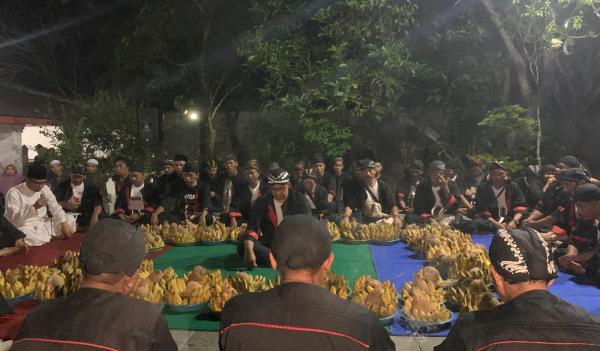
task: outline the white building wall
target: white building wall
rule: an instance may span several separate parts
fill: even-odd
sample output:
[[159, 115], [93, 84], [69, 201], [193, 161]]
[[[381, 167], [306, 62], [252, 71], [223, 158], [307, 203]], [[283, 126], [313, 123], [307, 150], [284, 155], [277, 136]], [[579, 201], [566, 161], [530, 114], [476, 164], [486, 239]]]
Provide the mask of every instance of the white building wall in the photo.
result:
[[0, 163], [3, 171], [5, 166], [11, 163], [16, 165], [18, 170], [22, 171], [22, 158], [21, 154], [22, 142], [22, 134], [24, 126], [20, 125], [0, 125]]

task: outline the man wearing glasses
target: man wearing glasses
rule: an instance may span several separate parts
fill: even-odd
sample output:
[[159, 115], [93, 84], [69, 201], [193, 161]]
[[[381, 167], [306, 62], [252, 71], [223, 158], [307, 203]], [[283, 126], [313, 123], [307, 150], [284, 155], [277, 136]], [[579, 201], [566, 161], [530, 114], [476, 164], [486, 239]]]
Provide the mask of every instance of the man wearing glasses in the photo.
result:
[[[53, 237], [70, 236], [75, 232], [75, 220], [72, 216], [68, 216], [57, 201], [55, 196], [46, 184], [47, 172], [46, 168], [40, 164], [30, 164], [27, 170], [26, 182], [16, 186], [9, 190], [6, 196], [6, 205], [5, 216], [14, 226], [25, 234], [25, 243], [29, 246], [38, 246], [49, 242]], [[48, 211], [52, 215], [52, 219], [48, 217]]]
[[248, 230], [239, 236], [242, 243], [238, 246], [238, 253], [244, 257], [245, 264], [251, 269], [257, 266], [267, 266], [270, 264], [269, 255], [275, 229], [282, 222], [284, 217], [299, 214], [304, 214], [311, 215], [311, 209], [309, 204], [304, 196], [290, 189], [290, 178], [288, 172], [280, 168], [271, 171], [268, 180], [270, 192], [258, 199], [252, 207], [248, 224]]

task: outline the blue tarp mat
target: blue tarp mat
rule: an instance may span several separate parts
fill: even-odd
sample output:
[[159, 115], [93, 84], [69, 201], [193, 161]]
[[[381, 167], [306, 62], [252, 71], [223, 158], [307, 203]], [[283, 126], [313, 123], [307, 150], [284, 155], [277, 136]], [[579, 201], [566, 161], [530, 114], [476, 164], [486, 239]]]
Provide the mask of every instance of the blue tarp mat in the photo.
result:
[[[413, 275], [427, 262], [418, 257], [415, 252], [409, 249], [405, 243], [399, 243], [389, 246], [371, 246], [371, 252], [379, 280], [391, 280], [394, 284], [399, 292], [405, 283], [412, 280]], [[575, 304], [595, 314], [600, 316], [600, 290], [594, 286], [590, 285], [580, 284], [579, 280], [571, 275], [559, 272], [559, 277], [551, 287], [550, 291], [568, 302]], [[473, 242], [480, 244], [488, 248], [494, 235], [490, 234], [476, 234], [472, 236]], [[405, 329], [402, 325], [395, 321], [391, 329], [391, 334], [401, 336], [414, 335], [412, 331]], [[449, 330], [445, 330], [440, 332], [424, 334], [428, 336], [446, 336]], [[454, 320], [457, 314], [453, 314]]]

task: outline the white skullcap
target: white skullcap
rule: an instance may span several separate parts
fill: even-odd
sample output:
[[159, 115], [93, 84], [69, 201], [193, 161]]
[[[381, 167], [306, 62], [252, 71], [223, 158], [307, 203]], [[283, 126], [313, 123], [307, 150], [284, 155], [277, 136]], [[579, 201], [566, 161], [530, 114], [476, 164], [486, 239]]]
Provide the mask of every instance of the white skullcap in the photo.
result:
[[87, 162], [87, 164], [92, 164], [98, 166], [99, 164], [99, 162], [95, 159], [89, 159]]
[[52, 160], [50, 163], [51, 166], [59, 164], [60, 166], [61, 162], [62, 161], [56, 160]]

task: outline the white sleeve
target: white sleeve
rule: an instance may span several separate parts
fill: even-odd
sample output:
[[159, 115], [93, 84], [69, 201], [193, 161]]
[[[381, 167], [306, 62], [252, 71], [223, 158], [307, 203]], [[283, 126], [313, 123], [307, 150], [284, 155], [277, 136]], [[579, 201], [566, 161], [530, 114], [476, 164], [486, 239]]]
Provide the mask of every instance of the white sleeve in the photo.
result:
[[33, 217], [37, 216], [38, 213], [34, 206], [30, 205], [24, 206], [20, 198], [19, 193], [16, 189], [12, 189], [12, 190], [8, 192], [5, 200], [6, 204], [5, 213], [5, 217], [13, 224], [17, 223], [20, 219], [24, 219]]
[[68, 219], [66, 214], [61, 205], [57, 201], [55, 196], [47, 185], [43, 187], [42, 192], [48, 201], [47, 205], [54, 219], [55, 218], [58, 223], [63, 223]]

